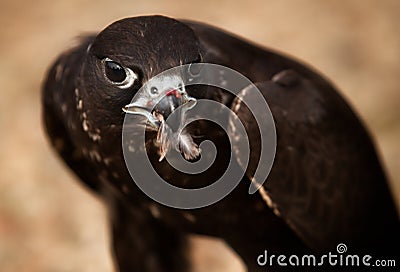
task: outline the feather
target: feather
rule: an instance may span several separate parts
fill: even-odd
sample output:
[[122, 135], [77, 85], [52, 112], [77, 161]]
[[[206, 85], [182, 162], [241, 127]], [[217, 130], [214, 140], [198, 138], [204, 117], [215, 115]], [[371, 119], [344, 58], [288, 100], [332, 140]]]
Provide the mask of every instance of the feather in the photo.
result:
[[186, 160], [192, 160], [197, 158], [200, 154], [200, 150], [197, 144], [195, 143], [190, 135], [182, 132], [177, 134], [177, 149], [182, 153]]
[[171, 144], [170, 137], [171, 131], [169, 127], [166, 124], [164, 120], [162, 120], [158, 131], [157, 136], [155, 143], [155, 144], [159, 146], [159, 156], [160, 154], [159, 162], [161, 162], [165, 157], [167, 153], [170, 149]]

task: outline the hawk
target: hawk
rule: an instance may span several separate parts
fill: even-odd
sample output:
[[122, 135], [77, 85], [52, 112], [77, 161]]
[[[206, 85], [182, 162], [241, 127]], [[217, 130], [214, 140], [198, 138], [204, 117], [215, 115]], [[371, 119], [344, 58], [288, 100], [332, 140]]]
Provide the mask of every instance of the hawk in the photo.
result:
[[[190, 263], [187, 256], [187, 234], [194, 233], [220, 237], [238, 253], [250, 271], [262, 271], [256, 260], [264, 250], [277, 254], [321, 254], [335, 250], [337, 244], [345, 243], [356, 253], [366, 253], [376, 256], [387, 254], [392, 245], [398, 248], [399, 219], [385, 175], [370, 136], [363, 123], [331, 83], [313, 69], [287, 56], [255, 44], [207, 24], [158, 16], [140, 16], [116, 21], [97, 34], [89, 35], [81, 39], [79, 45], [61, 54], [48, 71], [43, 88], [42, 97], [44, 125], [50, 142], [59, 155], [85, 185], [107, 204], [112, 232], [112, 245], [117, 266], [120, 271], [190, 271]], [[208, 99], [224, 105], [232, 110], [245, 126], [251, 152], [244, 176], [237, 187], [224, 199], [210, 206], [189, 210], [172, 208], [160, 204], [145, 195], [134, 183], [125, 163], [122, 148], [122, 130], [125, 116], [134, 113], [138, 118], [137, 127], [146, 126], [146, 152], [158, 174], [171, 184], [185, 188], [197, 188], [208, 185], [221, 176], [231, 157], [237, 156], [224, 130], [219, 126], [207, 121], [194, 121], [178, 133], [168, 127], [164, 120], [182, 105], [178, 118], [184, 119], [199, 99]], [[223, 89], [211, 86], [183, 86], [179, 75], [171, 75], [167, 84], [146, 87], [137, 100], [131, 101], [136, 93], [156, 75], [173, 67], [197, 63], [211, 63], [225, 66], [238, 71], [253, 82], [269, 105], [275, 122], [277, 143], [275, 160], [267, 180], [255, 195], [248, 192], [260, 154], [260, 131], [250, 110], [241, 100], [254, 94], [244, 90], [235, 96]], [[213, 165], [202, 173], [193, 175], [177, 171], [163, 157], [174, 149], [190, 162], [195, 162], [202, 154], [199, 145], [206, 140], [213, 141], [218, 151]], [[199, 71], [188, 71], [194, 76]], [[275, 265], [271, 271], [280, 269]]]

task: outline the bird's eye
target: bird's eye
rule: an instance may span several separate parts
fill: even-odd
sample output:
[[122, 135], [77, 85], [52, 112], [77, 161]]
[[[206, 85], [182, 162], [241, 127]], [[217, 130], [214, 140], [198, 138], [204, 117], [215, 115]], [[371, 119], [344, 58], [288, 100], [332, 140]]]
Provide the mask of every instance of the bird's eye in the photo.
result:
[[201, 71], [202, 65], [197, 63], [194, 63], [190, 64], [188, 68], [188, 72], [191, 77], [197, 77], [199, 76]]
[[126, 77], [126, 73], [122, 66], [117, 63], [113, 61], [106, 60], [105, 63], [105, 73], [108, 79], [113, 82], [118, 83], [120, 83], [124, 81]]
[[135, 73], [130, 69], [126, 67], [124, 67], [118, 63], [108, 58], [104, 58], [106, 59], [103, 59], [104, 74], [108, 81], [109, 81], [113, 84], [118, 86], [118, 87], [123, 89], [131, 87], [135, 81], [136, 80], [138, 79], [138, 75]]
[[198, 55], [197, 59], [190, 64], [189, 63], [188, 72], [191, 77], [198, 77], [200, 75], [202, 67], [203, 67], [200, 63], [201, 63], [203, 59], [201, 54], [198, 54]]

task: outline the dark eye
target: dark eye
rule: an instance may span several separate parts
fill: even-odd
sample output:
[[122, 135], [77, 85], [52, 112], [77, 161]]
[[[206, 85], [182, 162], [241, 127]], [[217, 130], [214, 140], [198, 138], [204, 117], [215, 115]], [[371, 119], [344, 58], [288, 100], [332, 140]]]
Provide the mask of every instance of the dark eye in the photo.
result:
[[201, 71], [202, 65], [198, 63], [191, 63], [193, 64], [189, 64], [188, 71], [189, 75], [192, 77], [197, 77], [199, 76]]
[[130, 68], [124, 67], [120, 64], [108, 58], [106, 58], [102, 60], [103, 64], [104, 74], [108, 81], [122, 89], [128, 88], [132, 86], [134, 82], [138, 79], [138, 75], [131, 70]]
[[125, 70], [121, 65], [116, 62], [109, 60], [105, 60], [105, 73], [108, 79], [113, 82], [117, 83], [121, 83], [125, 80], [127, 75], [126, 74]]
[[202, 62], [202, 56], [203, 55], [199, 54], [196, 60], [190, 64], [188, 68], [188, 72], [190, 76], [195, 77], [199, 76], [202, 68], [203, 67], [200, 63]]

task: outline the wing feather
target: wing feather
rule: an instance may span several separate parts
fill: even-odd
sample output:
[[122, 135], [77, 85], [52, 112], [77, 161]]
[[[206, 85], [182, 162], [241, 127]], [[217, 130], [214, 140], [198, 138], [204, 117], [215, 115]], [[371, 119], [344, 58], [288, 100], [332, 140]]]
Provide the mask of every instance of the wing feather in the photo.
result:
[[[267, 195], [269, 203], [296, 233], [311, 247], [317, 249], [331, 249], [340, 242], [350, 241], [361, 246], [366, 246], [371, 241], [386, 241], [384, 233], [394, 231], [398, 225], [397, 217], [384, 174], [382, 170], [373, 145], [368, 134], [359, 120], [343, 100], [330, 88], [324, 88], [293, 70], [285, 70], [273, 76], [271, 80], [256, 84], [269, 105], [274, 117], [277, 134], [277, 153], [271, 172], [260, 193]], [[250, 162], [246, 169], [247, 176], [251, 179], [257, 166], [260, 153], [260, 136], [257, 125], [249, 109], [237, 98], [233, 103], [232, 108], [245, 125], [249, 138], [251, 150]], [[242, 95], [251, 96], [250, 91]]]

